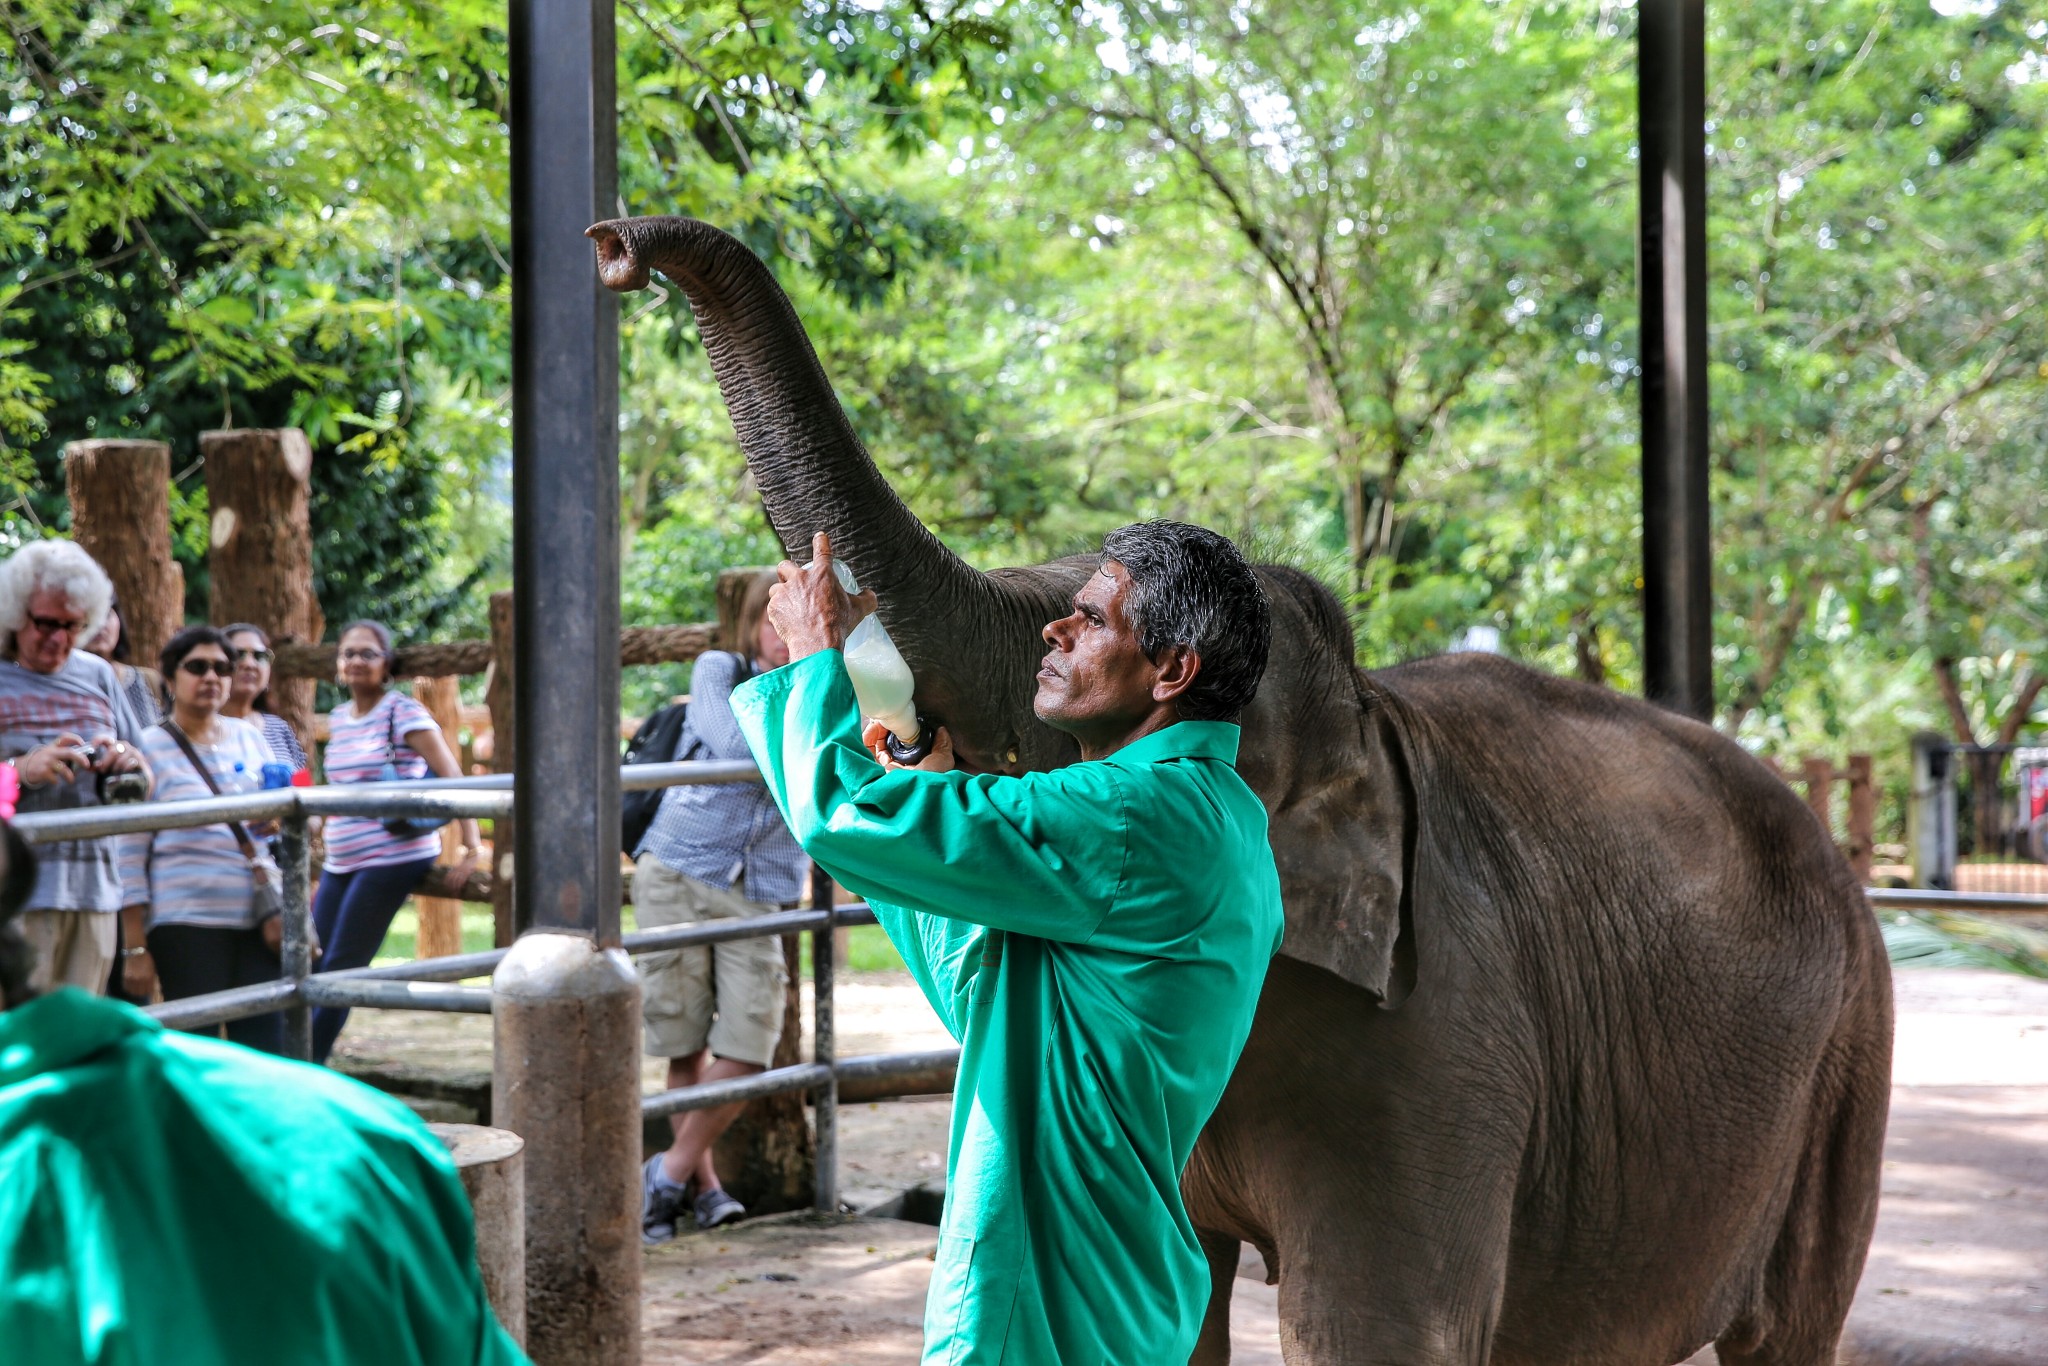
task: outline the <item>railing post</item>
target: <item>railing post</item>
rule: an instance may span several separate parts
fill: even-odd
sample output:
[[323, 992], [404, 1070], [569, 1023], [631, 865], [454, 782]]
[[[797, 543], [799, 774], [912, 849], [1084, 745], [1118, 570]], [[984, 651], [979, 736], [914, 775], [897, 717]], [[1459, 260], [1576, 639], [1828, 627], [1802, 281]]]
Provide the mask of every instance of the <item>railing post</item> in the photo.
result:
[[[281, 956], [283, 977], [302, 984], [312, 970], [308, 818], [300, 812], [283, 818], [277, 843], [283, 898]], [[311, 1009], [303, 999], [296, 999], [284, 1012], [284, 1056], [303, 1061], [311, 1060]]]
[[1911, 786], [1908, 809], [1909, 851], [1917, 887], [1954, 891], [1956, 856], [1956, 794], [1953, 747], [1937, 732], [1919, 732], [1911, 740]]
[[[821, 1214], [838, 1214], [839, 1207], [837, 1184], [837, 1080], [831, 1077], [815, 1092], [814, 1207]], [[830, 1069], [835, 1057], [834, 1022], [834, 975], [835, 943], [834, 926], [829, 922], [812, 932], [814, 987], [814, 1062]], [[830, 911], [835, 893], [831, 877], [814, 864], [810, 882], [812, 908]]]

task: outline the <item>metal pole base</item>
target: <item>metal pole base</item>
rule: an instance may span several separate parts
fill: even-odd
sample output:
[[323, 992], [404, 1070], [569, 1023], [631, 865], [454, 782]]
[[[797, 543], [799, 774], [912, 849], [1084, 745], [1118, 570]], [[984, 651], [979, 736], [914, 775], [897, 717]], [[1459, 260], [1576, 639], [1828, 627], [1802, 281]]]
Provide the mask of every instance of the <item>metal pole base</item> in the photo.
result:
[[641, 990], [629, 960], [620, 950], [600, 950], [586, 936], [537, 930], [518, 939], [495, 972], [493, 1123], [525, 1138], [527, 1352], [538, 1366], [638, 1366], [642, 1242], [638, 1170], [641, 1151], [638, 1048]]

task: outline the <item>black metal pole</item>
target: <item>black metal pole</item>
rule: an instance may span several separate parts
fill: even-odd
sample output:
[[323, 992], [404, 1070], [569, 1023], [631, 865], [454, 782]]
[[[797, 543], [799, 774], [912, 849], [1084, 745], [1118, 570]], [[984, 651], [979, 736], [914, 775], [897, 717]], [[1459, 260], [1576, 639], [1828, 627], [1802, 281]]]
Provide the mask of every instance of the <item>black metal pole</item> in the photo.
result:
[[611, 0], [510, 0], [513, 397], [515, 771], [518, 797], [513, 874], [515, 927], [576, 931], [612, 946], [619, 938], [618, 629], [617, 317], [614, 295], [600, 286], [583, 229], [616, 213], [614, 6]]
[[1704, 720], [1714, 712], [1708, 443], [1704, 0], [1645, 0], [1638, 8], [1643, 555], [1645, 691], [1652, 701]]

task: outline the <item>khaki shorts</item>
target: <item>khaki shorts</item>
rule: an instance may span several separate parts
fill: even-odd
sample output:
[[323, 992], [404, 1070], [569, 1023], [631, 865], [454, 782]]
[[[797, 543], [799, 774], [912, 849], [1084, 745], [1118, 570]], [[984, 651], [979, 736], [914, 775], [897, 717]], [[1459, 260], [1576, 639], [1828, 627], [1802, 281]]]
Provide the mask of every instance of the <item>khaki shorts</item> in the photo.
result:
[[100, 996], [105, 993], [116, 951], [118, 912], [54, 910], [32, 910], [21, 914], [20, 925], [36, 957], [30, 979], [31, 990], [39, 993], [67, 984]]
[[[769, 936], [646, 955], [637, 960], [643, 988], [644, 1050], [650, 1057], [683, 1058], [709, 1047], [716, 1057], [768, 1067], [782, 1033], [788, 976], [780, 937]], [[779, 907], [749, 902], [735, 891], [718, 889], [669, 868], [650, 854], [636, 860], [633, 891], [638, 929], [644, 930], [707, 920], [751, 918], [774, 912]]]

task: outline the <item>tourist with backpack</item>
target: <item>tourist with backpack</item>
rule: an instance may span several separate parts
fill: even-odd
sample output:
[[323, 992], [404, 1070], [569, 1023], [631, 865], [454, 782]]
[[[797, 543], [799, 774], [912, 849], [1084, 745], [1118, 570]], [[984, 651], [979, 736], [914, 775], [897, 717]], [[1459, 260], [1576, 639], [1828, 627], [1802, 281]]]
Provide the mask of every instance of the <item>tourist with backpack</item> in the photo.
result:
[[[668, 787], [636, 852], [633, 893], [639, 930], [723, 918], [752, 918], [797, 905], [809, 866], [766, 790], [756, 782]], [[676, 1088], [756, 1074], [769, 1065], [782, 1032], [787, 976], [780, 939], [761, 937], [640, 957], [646, 1054], [669, 1059], [667, 1086]], [[787, 650], [764, 615], [775, 574], [766, 570], [746, 585], [737, 616], [741, 652], [707, 651], [693, 666], [691, 698], [671, 753], [639, 755], [640, 761], [752, 759], [729, 705], [737, 684], [787, 663]], [[712, 1159], [712, 1146], [744, 1109], [743, 1102], [673, 1117], [673, 1146], [648, 1160], [643, 1172], [643, 1240], [651, 1244], [669, 1240], [684, 1220], [704, 1229], [742, 1217], [745, 1208], [723, 1189]]]

